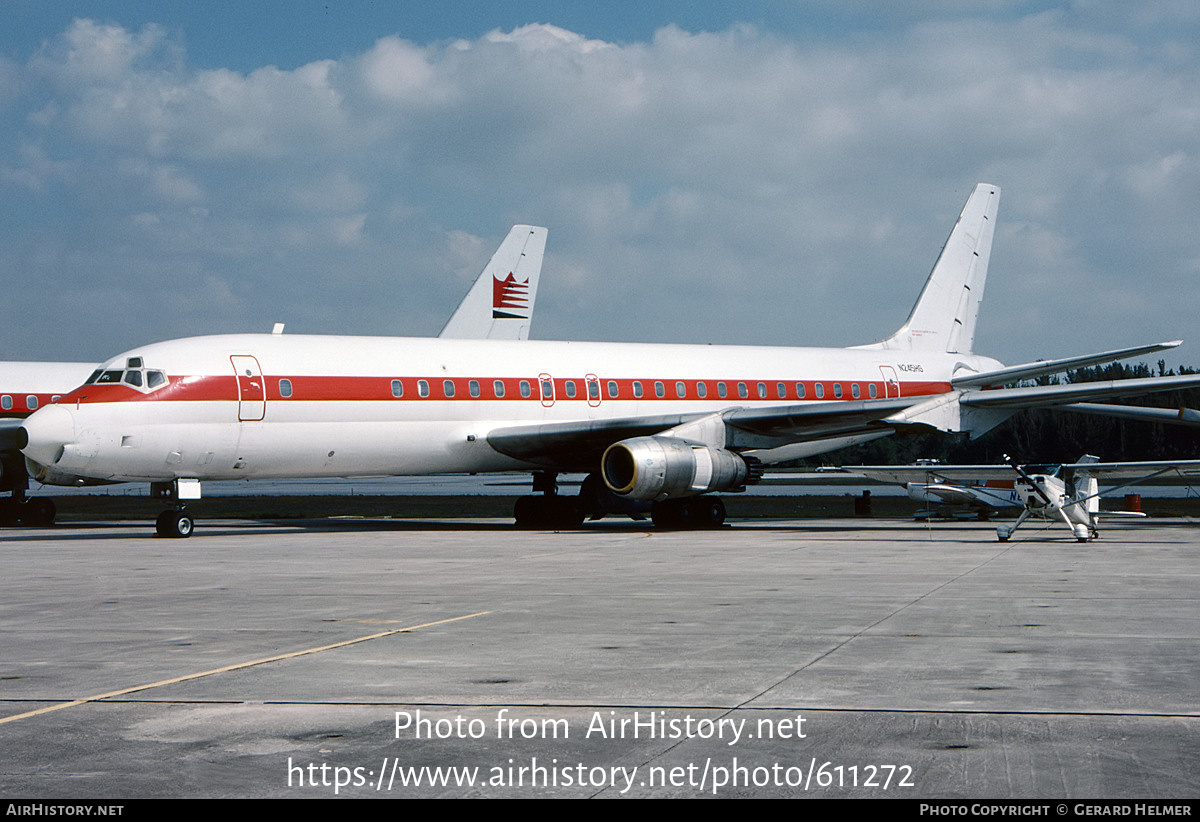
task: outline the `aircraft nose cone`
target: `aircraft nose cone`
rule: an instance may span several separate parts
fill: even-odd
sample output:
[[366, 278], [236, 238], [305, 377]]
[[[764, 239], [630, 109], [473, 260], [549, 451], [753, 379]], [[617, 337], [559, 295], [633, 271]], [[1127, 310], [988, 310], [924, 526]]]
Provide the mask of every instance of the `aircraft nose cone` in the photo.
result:
[[31, 460], [45, 466], [53, 465], [62, 455], [64, 446], [75, 441], [75, 428], [73, 414], [66, 408], [56, 405], [50, 405], [38, 410], [25, 420], [21, 427], [26, 441], [22, 451]]

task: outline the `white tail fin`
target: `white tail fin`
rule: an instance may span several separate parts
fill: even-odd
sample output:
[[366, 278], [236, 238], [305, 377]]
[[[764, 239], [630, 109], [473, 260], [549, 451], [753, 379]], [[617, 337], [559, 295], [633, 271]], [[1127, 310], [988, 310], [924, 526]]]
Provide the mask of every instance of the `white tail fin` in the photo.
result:
[[984, 289], [1000, 193], [998, 186], [980, 183], [974, 189], [944, 247], [907, 321], [895, 334], [879, 343], [862, 347], [906, 350], [941, 351], [966, 354], [972, 351], [977, 317]]
[[544, 227], [517, 225], [510, 232], [440, 333], [441, 338], [521, 340], [528, 337], [548, 232]]

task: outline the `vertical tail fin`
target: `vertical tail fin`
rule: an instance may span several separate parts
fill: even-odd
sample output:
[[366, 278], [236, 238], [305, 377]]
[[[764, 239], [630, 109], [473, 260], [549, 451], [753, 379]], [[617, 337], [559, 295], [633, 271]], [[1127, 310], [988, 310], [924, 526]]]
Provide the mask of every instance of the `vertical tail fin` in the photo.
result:
[[967, 202], [906, 322], [895, 334], [879, 343], [863, 347], [905, 350], [941, 351], [955, 353], [971, 353], [979, 307], [983, 295], [1000, 193], [999, 187], [981, 182], [975, 188]]
[[444, 338], [519, 340], [527, 338], [532, 317], [547, 235], [547, 228], [517, 224], [510, 232], [438, 336]]

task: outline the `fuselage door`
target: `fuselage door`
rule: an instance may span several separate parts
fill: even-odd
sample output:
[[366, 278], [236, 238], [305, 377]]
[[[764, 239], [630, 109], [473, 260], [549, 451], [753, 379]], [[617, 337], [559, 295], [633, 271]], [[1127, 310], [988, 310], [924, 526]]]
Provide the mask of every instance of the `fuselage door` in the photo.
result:
[[264, 419], [266, 399], [265, 384], [260, 365], [255, 357], [247, 355], [232, 355], [230, 359], [236, 376], [239, 402], [238, 411], [238, 421], [259, 421]]
[[588, 405], [592, 407], [598, 407], [601, 403], [600, 379], [594, 374], [588, 374], [585, 376]]
[[884, 392], [883, 396], [886, 398], [900, 397], [900, 384], [895, 369], [891, 366], [880, 366], [880, 370], [884, 381]]

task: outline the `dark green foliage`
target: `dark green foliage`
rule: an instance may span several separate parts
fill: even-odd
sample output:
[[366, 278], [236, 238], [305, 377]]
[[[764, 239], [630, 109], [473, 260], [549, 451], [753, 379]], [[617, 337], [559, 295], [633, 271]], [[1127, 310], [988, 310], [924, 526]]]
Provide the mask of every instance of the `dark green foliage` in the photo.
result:
[[[934, 433], [899, 434], [860, 446], [844, 449], [792, 464], [796, 467], [814, 467], [820, 465], [842, 465], [907, 464], [921, 458], [956, 464], [989, 464], [1002, 462], [1006, 453], [1020, 462], [1073, 462], [1086, 452], [1106, 461], [1200, 459], [1200, 431], [1197, 427], [1130, 420], [1041, 409], [1024, 410], [973, 442], [964, 437]], [[1064, 380], [1052, 377], [1038, 380], [1039, 384], [1073, 383], [1194, 374], [1199, 373], [1195, 368], [1168, 369], [1161, 359], [1154, 370], [1143, 363], [1128, 365], [1118, 363], [1068, 372]], [[1200, 409], [1200, 388], [1108, 402], [1151, 407]]]

